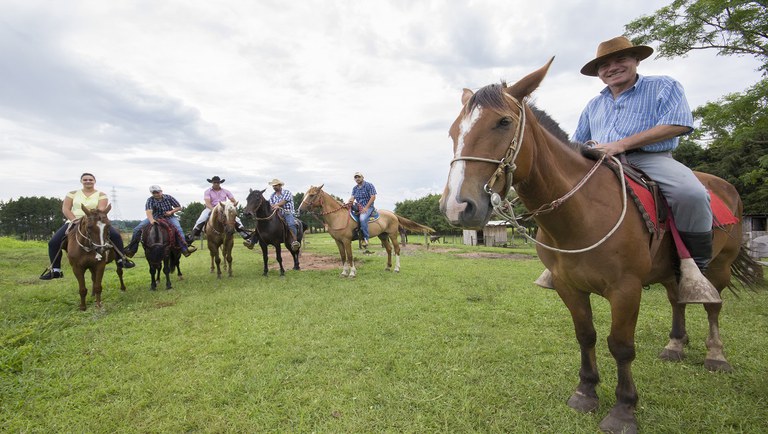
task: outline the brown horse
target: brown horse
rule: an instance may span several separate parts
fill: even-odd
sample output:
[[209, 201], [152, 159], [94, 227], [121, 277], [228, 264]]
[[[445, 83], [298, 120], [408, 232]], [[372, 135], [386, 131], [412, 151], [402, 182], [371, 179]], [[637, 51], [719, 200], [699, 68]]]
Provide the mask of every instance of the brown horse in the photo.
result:
[[[323, 190], [322, 185], [318, 187], [313, 186], [305, 193], [304, 198], [299, 207], [300, 211], [320, 209], [320, 215], [326, 224], [330, 235], [335, 239], [340, 255], [343, 269], [341, 277], [356, 277], [356, 269], [353, 258], [351, 243], [358, 224], [350, 215], [350, 206], [342, 203]], [[392, 252], [394, 248], [395, 262], [394, 272], [400, 272], [400, 246], [398, 240], [399, 231], [401, 227], [409, 231], [433, 233], [434, 229], [421, 225], [387, 210], [378, 210], [379, 218], [369, 223], [369, 232], [371, 237], [378, 236], [387, 252], [387, 262], [386, 271], [392, 270]]]
[[[79, 310], [86, 310], [85, 300], [88, 292], [85, 281], [85, 272], [90, 270], [92, 281], [92, 294], [95, 298], [96, 307], [101, 308], [102, 281], [105, 268], [107, 263], [112, 262], [115, 258], [115, 253], [109, 241], [110, 222], [107, 215], [111, 208], [109, 204], [104, 211], [96, 210], [90, 210], [82, 206], [85, 216], [73, 222], [73, 228], [69, 230], [65, 247], [68, 259], [79, 286], [80, 301]], [[125, 292], [122, 267], [117, 267], [121, 290]]]
[[[617, 365], [616, 403], [599, 425], [602, 430], [610, 432], [637, 432], [635, 409], [638, 398], [631, 370], [635, 354], [634, 337], [643, 285], [659, 282], [665, 286], [672, 309], [672, 326], [669, 343], [660, 356], [667, 360], [683, 359], [683, 347], [688, 341], [685, 320], [685, 304], [679, 304], [676, 277], [676, 252], [670, 236], [665, 237], [656, 255], [652, 256], [649, 249], [650, 235], [637, 208], [629, 206], [622, 221], [622, 185], [612, 170], [601, 164], [585, 184], [579, 183], [596, 163], [559, 138], [565, 135], [543, 112], [525, 104], [525, 99], [539, 86], [552, 60], [548, 64], [508, 88], [505, 83], [486, 86], [475, 94], [465, 88], [462, 98], [463, 109], [451, 127], [450, 134], [454, 143], [454, 157], [440, 205], [442, 211], [452, 223], [467, 227], [481, 227], [489, 220], [492, 211], [513, 188], [529, 210], [545, 210], [534, 214], [539, 228], [537, 241], [546, 246], [536, 247], [541, 260], [552, 273], [555, 290], [570, 311], [581, 352], [580, 381], [567, 404], [580, 412], [592, 412], [598, 408], [597, 385], [599, 381], [595, 348], [597, 338], [592, 318], [590, 295], [597, 294], [609, 300], [612, 319], [608, 347]], [[762, 284], [762, 269], [750, 259], [741, 243], [741, 223], [720, 227], [714, 235], [713, 258], [705, 275], [719, 292], [731, 283], [732, 272], [742, 283]], [[703, 304], [708, 316], [709, 330], [705, 368], [716, 371], [730, 371], [731, 367], [725, 358], [718, 323], [721, 304]], [[696, 173], [700, 180], [710, 191], [719, 196], [736, 216], [741, 216], [742, 203], [734, 187], [716, 176]]]
[[233, 236], [236, 230], [236, 224], [237, 210], [230, 200], [225, 202], [221, 202], [213, 209], [204, 229], [211, 258], [210, 272], [214, 273], [214, 262], [216, 268], [217, 278], [221, 278], [221, 255], [226, 260], [225, 268], [228, 272], [228, 276], [232, 278], [232, 252], [234, 240]]

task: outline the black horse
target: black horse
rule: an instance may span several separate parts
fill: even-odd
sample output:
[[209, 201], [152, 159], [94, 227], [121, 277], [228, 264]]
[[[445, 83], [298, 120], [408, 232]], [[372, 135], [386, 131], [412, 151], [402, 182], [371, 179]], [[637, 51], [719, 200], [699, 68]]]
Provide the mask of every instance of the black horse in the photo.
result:
[[[264, 269], [263, 274], [265, 277], [268, 273], [267, 260], [268, 262], [268, 245], [274, 246], [276, 254], [276, 258], [280, 268], [280, 275], [284, 277], [285, 271], [282, 263], [281, 248], [281, 244], [284, 244], [291, 254], [294, 262], [293, 270], [300, 270], [299, 255], [299, 249], [294, 250], [290, 244], [291, 237], [289, 228], [279, 209], [272, 209], [268, 200], [263, 194], [265, 190], [251, 190], [247, 198], [247, 204], [244, 210], [245, 215], [254, 216], [259, 240], [259, 244], [262, 250]], [[301, 242], [303, 238], [303, 223], [297, 227], [297, 241]]]
[[157, 220], [156, 222], [143, 228], [142, 231], [142, 243], [147, 261], [150, 267], [151, 283], [150, 290], [156, 290], [157, 284], [160, 280], [161, 269], [165, 275], [166, 281], [166, 289], [171, 289], [170, 274], [176, 269], [180, 281], [184, 278], [180, 269], [180, 262], [181, 250], [171, 241], [175, 239], [175, 228], [170, 224], [162, 220]]

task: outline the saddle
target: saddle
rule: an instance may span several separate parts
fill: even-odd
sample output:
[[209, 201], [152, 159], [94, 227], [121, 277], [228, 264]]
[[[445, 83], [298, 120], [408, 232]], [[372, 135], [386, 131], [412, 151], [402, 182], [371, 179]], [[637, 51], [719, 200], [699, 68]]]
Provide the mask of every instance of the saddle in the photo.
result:
[[[650, 247], [651, 257], [655, 255], [667, 230], [671, 230], [671, 211], [657, 183], [640, 169], [628, 163], [624, 155], [621, 155], [621, 162], [626, 182], [627, 192], [641, 213], [647, 229], [651, 235]], [[710, 197], [710, 205], [713, 215], [713, 227], [720, 227], [736, 223], [738, 219], [718, 196], [707, 189]], [[618, 176], [620, 175], [618, 166], [611, 160], [605, 160], [605, 164]]]
[[[350, 207], [350, 215], [355, 222], [359, 223], [359, 216], [362, 210], [362, 206], [358, 204], [354, 204], [354, 205]], [[377, 209], [375, 207], [368, 219], [368, 223], [375, 221], [380, 217]]]
[[[159, 228], [167, 232], [169, 241], [169, 245], [171, 249], [178, 250], [182, 247], [178, 243], [176, 234], [178, 231], [175, 226], [164, 219], [157, 219], [155, 221]], [[151, 230], [151, 225], [148, 225], [145, 230]], [[144, 235], [144, 231], [142, 231], [142, 238]]]

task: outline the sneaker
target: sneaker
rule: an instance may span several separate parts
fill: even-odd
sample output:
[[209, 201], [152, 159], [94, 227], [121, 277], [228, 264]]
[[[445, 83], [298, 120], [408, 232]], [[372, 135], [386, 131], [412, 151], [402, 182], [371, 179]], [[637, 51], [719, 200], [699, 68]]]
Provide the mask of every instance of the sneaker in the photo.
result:
[[301, 246], [301, 243], [297, 241], [293, 241], [291, 244], [291, 246], [294, 251], [298, 250]]
[[41, 280], [50, 280], [64, 277], [64, 275], [63, 271], [48, 271], [44, 273], [38, 278]]
[[251, 240], [247, 239], [243, 241], [243, 245], [249, 249], [251, 250], [254, 248], [254, 244]]
[[135, 267], [135, 263], [126, 258], [127, 259], [121, 259], [117, 260], [117, 266], [120, 267], [127, 269]]

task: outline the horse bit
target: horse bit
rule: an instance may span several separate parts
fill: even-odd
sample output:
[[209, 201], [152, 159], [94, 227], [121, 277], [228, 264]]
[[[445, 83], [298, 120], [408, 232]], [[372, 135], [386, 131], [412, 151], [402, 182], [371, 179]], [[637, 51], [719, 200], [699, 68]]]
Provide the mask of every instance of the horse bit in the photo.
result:
[[[603, 243], [616, 231], [623, 221], [626, 213], [627, 205], [627, 195], [622, 163], [615, 157], [610, 157], [619, 167], [619, 176], [621, 183], [623, 209], [617, 222], [611, 230], [600, 240], [588, 247], [574, 250], [556, 248], [543, 243], [528, 235], [526, 228], [520, 224], [518, 220], [529, 220], [538, 215], [553, 211], [580, 189], [596, 171], [608, 155], [604, 153], [586, 175], [567, 193], [561, 197], [541, 206], [535, 210], [520, 217], [515, 215], [514, 206], [519, 200], [513, 188], [513, 175], [517, 167], [515, 163], [520, 151], [525, 130], [526, 118], [526, 112], [524, 106], [520, 100], [502, 91], [504, 96], [512, 100], [519, 110], [520, 116], [510, 113], [514, 120], [518, 122], [517, 127], [507, 149], [505, 156], [500, 160], [470, 156], [459, 156], [450, 161], [450, 165], [457, 161], [473, 161], [497, 164], [497, 168], [482, 189], [490, 196], [490, 201], [495, 213], [511, 224], [517, 232], [527, 239], [546, 249], [562, 253], [581, 253], [594, 249]], [[502, 173], [506, 175], [506, 194], [504, 199], [491, 188]]]

